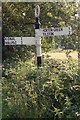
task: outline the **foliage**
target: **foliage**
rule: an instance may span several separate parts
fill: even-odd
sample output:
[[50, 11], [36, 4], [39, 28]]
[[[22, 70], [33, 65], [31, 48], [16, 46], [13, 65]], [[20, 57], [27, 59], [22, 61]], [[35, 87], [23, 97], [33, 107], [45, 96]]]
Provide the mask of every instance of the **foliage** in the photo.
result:
[[50, 59], [52, 60], [47, 59], [44, 63], [42, 68], [36, 68], [34, 64], [33, 65], [33, 61], [31, 65], [31, 61], [26, 61], [25, 63], [21, 61], [18, 62], [18, 65], [15, 66], [11, 64], [11, 65], [7, 63], [6, 69], [4, 65], [3, 68], [3, 118], [11, 118], [13, 115], [13, 118], [53, 118], [56, 120], [60, 119], [59, 120], [63, 119], [68, 120], [68, 119], [73, 120], [78, 120], [80, 117], [80, 103], [79, 105], [80, 97], [80, 93], [79, 95], [80, 90], [78, 76], [78, 70], [76, 62], [71, 59], [67, 61], [54, 60]]
[[[75, 19], [75, 18], [74, 14], [77, 8], [75, 2], [71, 3], [65, 2], [58, 3], [58, 2], [49, 3], [45, 2], [42, 2], [37, 4], [41, 5], [40, 6], [41, 10], [40, 14], [41, 28], [45, 28], [53, 26], [53, 27], [57, 27], [72, 26], [73, 34], [71, 37], [69, 36], [66, 37], [62, 36], [57, 37], [49, 38], [48, 37], [42, 38], [43, 47], [43, 51], [48, 51], [51, 49], [57, 48], [57, 45], [58, 47], [61, 43], [61, 48], [66, 49], [70, 48], [71, 49], [77, 49], [78, 45], [77, 46], [78, 38], [78, 34], [77, 30], [78, 26], [78, 22]], [[3, 44], [4, 42], [4, 36], [35, 36], [35, 19], [34, 10], [36, 3], [30, 2], [32, 3], [24, 2], [9, 2], [5, 3], [6, 2], [2, 3], [3, 13], [2, 17], [3, 21], [2, 27], [3, 27], [2, 35], [3, 37]], [[10, 53], [8, 54], [14, 57], [14, 55], [15, 53], [15, 56], [21, 58], [22, 55], [28, 57], [28, 50], [32, 52], [36, 50], [35, 49], [34, 47], [28, 47], [24, 46], [20, 47], [20, 46], [17, 47], [13, 46], [11, 47], [7, 46], [3, 46], [3, 60], [10, 57], [10, 56], [7, 55], [7, 51]], [[22, 14], [25, 13], [25, 16]], [[25, 50], [28, 49], [27, 51]], [[22, 58], [23, 60], [23, 57]]]
[[[3, 65], [2, 76], [3, 82], [2, 80], [3, 98], [3, 118], [37, 118], [51, 118], [55, 120], [79, 120], [80, 118], [80, 87], [79, 85], [80, 83], [78, 71], [78, 63], [72, 59], [70, 55], [68, 50], [66, 54], [68, 58], [68, 60], [62, 61], [61, 60], [49, 59], [44, 60], [43, 67], [39, 68], [35, 67], [34, 55], [35, 51], [36, 51], [34, 46], [29, 47], [25, 46], [4, 46], [3, 44]], [[61, 43], [61, 48], [66, 49], [70, 48], [74, 50], [78, 47], [77, 46], [76, 42], [78, 42], [78, 32], [75, 30], [78, 26], [77, 21], [76, 23], [75, 18], [73, 15], [76, 9], [76, 6], [74, 2], [73, 3], [69, 3], [65, 2], [59, 3], [58, 2], [50, 3], [40, 2], [42, 3], [38, 3], [40, 5], [41, 9], [40, 19], [41, 19], [42, 28], [54, 26], [54, 27], [59, 26], [66, 26], [71, 25], [73, 28], [74, 34], [70, 37], [71, 36], [62, 37], [64, 36], [49, 38], [42, 38], [43, 50], [44, 52], [53, 49], [55, 49], [57, 45]], [[27, 3], [22, 2], [18, 3], [14, 2], [9, 2], [5, 3], [2, 3], [3, 11], [2, 20], [3, 18], [3, 39], [5, 35], [6, 36], [34, 36], [35, 26], [31, 23], [35, 23], [34, 8], [37, 3]], [[27, 14], [25, 15], [27, 16], [23, 16], [23, 13]]]

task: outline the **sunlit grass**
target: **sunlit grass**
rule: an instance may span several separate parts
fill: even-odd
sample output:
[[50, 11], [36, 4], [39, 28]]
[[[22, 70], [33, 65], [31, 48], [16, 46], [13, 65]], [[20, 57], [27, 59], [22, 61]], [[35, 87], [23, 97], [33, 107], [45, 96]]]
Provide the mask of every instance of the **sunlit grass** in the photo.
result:
[[[52, 51], [45, 54], [43, 52], [44, 58], [50, 58], [57, 59], [66, 60], [67, 59], [66, 52], [67, 51], [59, 51], [61, 52], [56, 51], [55, 53], [55, 51], [52, 52]], [[70, 53], [69, 56], [71, 56], [74, 60], [78, 60], [78, 52], [76, 51], [74, 51]]]

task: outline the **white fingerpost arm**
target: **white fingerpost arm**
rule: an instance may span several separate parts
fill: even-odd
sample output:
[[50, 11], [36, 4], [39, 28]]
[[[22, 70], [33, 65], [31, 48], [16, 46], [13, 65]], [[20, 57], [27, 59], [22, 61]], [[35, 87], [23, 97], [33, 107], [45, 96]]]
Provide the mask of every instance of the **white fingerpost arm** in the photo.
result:
[[36, 45], [36, 38], [34, 37], [4, 37], [5, 43], [5, 45]]

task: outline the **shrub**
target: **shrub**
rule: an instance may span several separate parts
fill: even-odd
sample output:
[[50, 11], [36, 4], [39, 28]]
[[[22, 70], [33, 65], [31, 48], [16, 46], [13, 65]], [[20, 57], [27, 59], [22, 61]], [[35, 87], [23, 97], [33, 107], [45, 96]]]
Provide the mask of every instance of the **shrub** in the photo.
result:
[[25, 62], [19, 61], [17, 66], [15, 65], [14, 67], [11, 63], [10, 68], [9, 66], [3, 67], [3, 112], [3, 118], [12, 118], [10, 117], [17, 118], [52, 118], [56, 120], [69, 120], [78, 120], [80, 116], [80, 103], [79, 105], [80, 97], [80, 93], [79, 95], [80, 89], [79, 84], [77, 63], [71, 59], [66, 60], [66, 61], [57, 60], [49, 59], [51, 60], [46, 59], [43, 65], [43, 67], [39, 68], [35, 67], [35, 65], [30, 62]]

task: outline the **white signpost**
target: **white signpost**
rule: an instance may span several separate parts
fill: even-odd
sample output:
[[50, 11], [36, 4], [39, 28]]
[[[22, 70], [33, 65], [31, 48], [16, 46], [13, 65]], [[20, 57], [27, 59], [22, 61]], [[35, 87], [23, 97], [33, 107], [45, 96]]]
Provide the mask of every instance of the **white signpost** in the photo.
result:
[[34, 37], [6, 37], [4, 38], [5, 42], [5, 45], [36, 45], [36, 38]]
[[59, 27], [53, 28], [55, 27], [48, 28], [40, 29], [40, 20], [39, 22], [40, 8], [38, 4], [35, 8], [35, 15], [36, 19], [35, 28], [35, 37], [4, 37], [5, 45], [35, 45], [36, 46], [37, 54], [37, 66], [40, 67], [42, 63], [41, 56], [42, 58], [41, 45], [41, 37], [45, 36], [48, 37], [56, 36], [71, 35], [72, 33], [72, 29], [69, 25], [69, 27]]
[[41, 29], [37, 29], [35, 30], [36, 36], [42, 37], [43, 36], [58, 36], [67, 35], [71, 35], [72, 34], [72, 30], [71, 26], [67, 27], [59, 27], [53, 28], [55, 27]]

